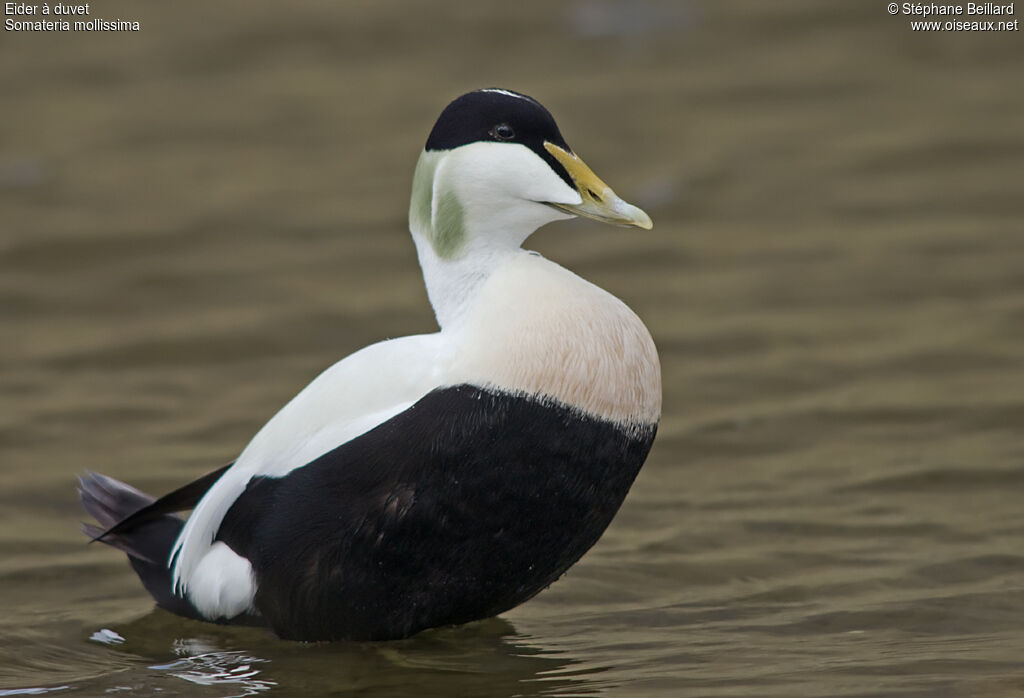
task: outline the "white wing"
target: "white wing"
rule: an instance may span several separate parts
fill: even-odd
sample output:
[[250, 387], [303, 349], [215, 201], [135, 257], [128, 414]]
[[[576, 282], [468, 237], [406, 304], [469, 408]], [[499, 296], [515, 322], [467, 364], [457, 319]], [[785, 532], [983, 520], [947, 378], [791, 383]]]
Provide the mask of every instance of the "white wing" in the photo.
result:
[[[214, 548], [213, 541], [226, 513], [254, 476], [281, 476], [362, 434], [408, 408], [429, 391], [443, 384], [444, 377], [450, 373], [451, 351], [440, 333], [399, 338], [371, 345], [332, 365], [291, 400], [257, 433], [228, 471], [213, 485], [188, 518], [172, 552], [174, 584], [179, 593], [187, 593], [199, 610], [212, 616], [238, 614], [252, 602], [251, 569], [243, 558], [235, 559], [233, 574], [224, 568], [223, 551]], [[218, 563], [219, 570], [213, 576], [222, 581], [211, 588], [190, 588], [210, 585], [211, 570], [196, 572], [205, 561]], [[230, 588], [233, 601], [223, 598]]]

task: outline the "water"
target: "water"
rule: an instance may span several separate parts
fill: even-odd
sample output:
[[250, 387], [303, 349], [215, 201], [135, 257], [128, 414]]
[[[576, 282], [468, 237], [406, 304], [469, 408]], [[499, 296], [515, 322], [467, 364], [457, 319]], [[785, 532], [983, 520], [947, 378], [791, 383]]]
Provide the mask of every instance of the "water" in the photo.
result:
[[[916, 33], [875, 3], [582, 1], [555, 6], [533, 0], [516, 4], [290, 3], [140, 5], [109, 0], [94, 15], [142, 21], [139, 34], [4, 35], [0, 71], [3, 99], [0, 156], [0, 695], [704, 696], [995, 696], [1024, 694], [1024, 435], [1024, 246], [1022, 50], [1019, 33]], [[322, 368], [369, 341], [433, 329], [404, 218], [412, 168], [427, 131], [447, 98], [492, 83], [531, 93], [553, 109], [570, 144], [624, 197], [646, 208], [657, 224], [651, 233], [580, 223], [552, 225], [530, 241], [535, 248], [622, 297], [646, 319], [662, 351], [666, 408], [658, 441], [621, 513], [598, 546], [553, 587], [502, 618], [383, 644], [300, 645], [278, 641], [263, 631], [196, 624], [155, 611], [118, 552], [82, 541], [72, 479], [89, 468], [155, 492], [166, 491], [231, 459], [261, 423]]]

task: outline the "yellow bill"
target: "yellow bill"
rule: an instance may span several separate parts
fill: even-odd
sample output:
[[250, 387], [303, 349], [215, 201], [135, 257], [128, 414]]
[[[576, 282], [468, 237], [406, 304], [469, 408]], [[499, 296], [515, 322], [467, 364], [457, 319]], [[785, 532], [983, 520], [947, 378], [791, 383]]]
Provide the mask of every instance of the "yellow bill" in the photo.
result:
[[546, 141], [543, 146], [568, 172], [582, 198], [582, 203], [577, 205], [549, 203], [549, 205], [569, 213], [612, 224], [651, 229], [653, 224], [650, 218], [643, 210], [624, 201], [587, 166], [577, 155], [558, 146]]

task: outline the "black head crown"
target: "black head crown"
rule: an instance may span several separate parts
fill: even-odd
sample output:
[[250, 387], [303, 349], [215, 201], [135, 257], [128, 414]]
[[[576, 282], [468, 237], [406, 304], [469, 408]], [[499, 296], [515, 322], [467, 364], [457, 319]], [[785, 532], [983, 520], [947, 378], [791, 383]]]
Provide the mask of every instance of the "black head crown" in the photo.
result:
[[524, 145], [546, 161], [558, 175], [572, 187], [572, 181], [565, 169], [544, 147], [545, 140], [571, 152], [550, 112], [533, 98], [513, 91], [497, 88], [486, 88], [467, 93], [452, 101], [440, 115], [427, 140], [425, 148], [429, 151], [447, 150], [477, 142], [509, 142]]

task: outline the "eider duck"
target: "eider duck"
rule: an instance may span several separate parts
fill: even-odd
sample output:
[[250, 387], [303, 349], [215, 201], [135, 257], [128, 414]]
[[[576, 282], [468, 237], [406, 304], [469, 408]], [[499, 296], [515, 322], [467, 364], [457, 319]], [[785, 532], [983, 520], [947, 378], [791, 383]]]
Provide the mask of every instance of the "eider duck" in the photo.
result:
[[[382, 341], [358, 351], [328, 368], [270, 419], [232, 463], [158, 499], [95, 472], [80, 479], [81, 503], [99, 525], [84, 525], [86, 534], [122, 550], [158, 605], [182, 616], [214, 622], [267, 625], [282, 638], [306, 641], [398, 639], [429, 628], [491, 617], [523, 603], [554, 582], [597, 541], [621, 505], [653, 443], [661, 409], [660, 365], [653, 340], [641, 320], [618, 298], [521, 245], [541, 225], [575, 216], [650, 229], [648, 214], [620, 199], [569, 147], [550, 113], [535, 99], [508, 89], [476, 89], [454, 100], [441, 112], [415, 168], [408, 220], [439, 332]], [[192, 509], [185, 521], [175, 513]]]

